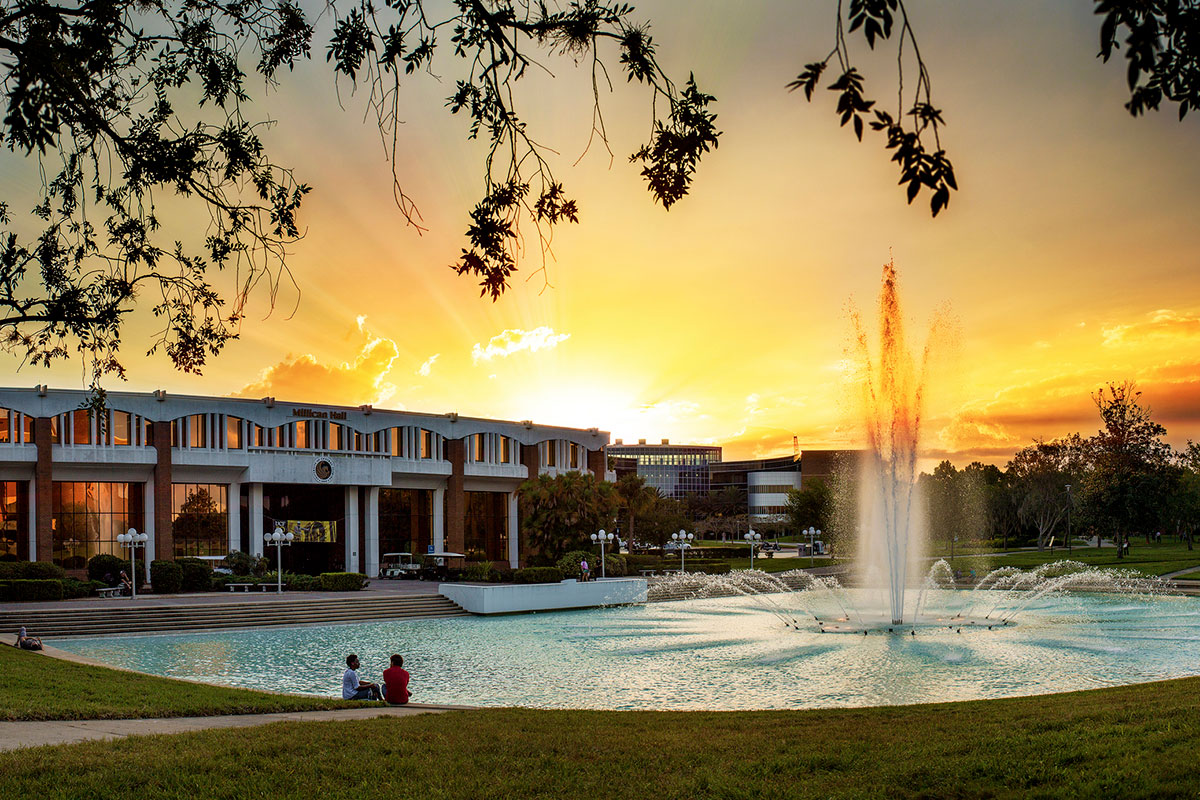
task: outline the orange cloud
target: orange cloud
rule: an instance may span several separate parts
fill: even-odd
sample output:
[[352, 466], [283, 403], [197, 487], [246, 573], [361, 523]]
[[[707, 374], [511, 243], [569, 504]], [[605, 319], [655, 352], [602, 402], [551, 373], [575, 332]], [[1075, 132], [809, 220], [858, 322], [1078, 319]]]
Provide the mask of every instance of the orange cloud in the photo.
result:
[[1200, 337], [1200, 316], [1176, 312], [1170, 309], [1160, 309], [1148, 315], [1148, 320], [1109, 327], [1103, 330], [1104, 345], [1110, 347], [1134, 343], [1143, 343], [1149, 340], [1176, 340]]
[[[374, 336], [364, 328], [364, 318], [358, 317], [357, 324], [363, 343], [353, 359], [338, 363], [323, 363], [313, 354], [288, 355], [280, 362], [263, 370], [258, 380], [235, 392], [233, 396], [242, 397], [275, 396], [319, 403], [357, 405], [366, 403], [383, 405], [396, 393], [396, 387], [385, 379], [399, 355], [399, 350], [394, 340]], [[394, 402], [389, 407], [400, 408]]]

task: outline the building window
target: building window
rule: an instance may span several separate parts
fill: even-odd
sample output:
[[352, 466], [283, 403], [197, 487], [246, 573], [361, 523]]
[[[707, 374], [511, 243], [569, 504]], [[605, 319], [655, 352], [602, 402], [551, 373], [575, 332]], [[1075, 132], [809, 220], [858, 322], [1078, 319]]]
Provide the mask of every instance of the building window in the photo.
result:
[[550, 440], [545, 443], [546, 451], [546, 466], [551, 467], [557, 467], [556, 450], [556, 440]]
[[502, 492], [478, 492], [466, 491], [465, 495], [464, 542], [464, 552], [469, 560], [508, 561], [507, 494]]
[[124, 557], [124, 553], [116, 540], [117, 535], [130, 529], [142, 527], [143, 504], [142, 483], [76, 482], [54, 482], [52, 496], [52, 560], [67, 569], [83, 569], [91, 557], [103, 553]]
[[90, 411], [81, 409], [72, 412], [72, 444], [77, 445], [86, 445], [92, 443], [92, 415]]
[[0, 559], [11, 560], [24, 558], [27, 554], [28, 535], [27, 528], [28, 514], [26, 486], [25, 482], [3, 481], [0, 485]]
[[23, 435], [23, 440], [25, 444], [33, 443], [34, 439], [33, 428], [33, 418], [27, 415], [22, 415]]
[[473, 435], [473, 440], [474, 462], [481, 462], [485, 461], [486, 450], [485, 443], [485, 434], [478, 433]]
[[294, 447], [302, 449], [307, 449], [311, 447], [310, 426], [310, 421], [301, 421], [294, 424], [294, 430], [295, 442]]
[[431, 431], [421, 429], [420, 434], [421, 439], [420, 444], [420, 458], [425, 459], [429, 459], [433, 458], [433, 435]]
[[172, 485], [172, 525], [176, 557], [223, 555], [228, 552], [228, 527], [227, 486], [223, 484], [187, 484], [177, 483]]
[[501, 462], [506, 464], [511, 463], [511, 440], [505, 436], [501, 436], [500, 439]]
[[226, 416], [226, 445], [228, 449], [243, 449], [242, 436], [242, 419], [232, 416]]
[[188, 447], [193, 448], [207, 448], [207, 417], [203, 414], [190, 415], [187, 419], [187, 425]]
[[407, 552], [413, 554], [419, 559], [433, 543], [433, 491], [426, 489], [394, 489], [382, 488], [379, 493], [379, 541], [380, 553], [393, 552]]
[[580, 446], [574, 443], [570, 443], [569, 448], [570, 452], [569, 465], [572, 468], [577, 468], [581, 466], [579, 455]]
[[403, 438], [402, 437], [402, 428], [392, 428], [390, 432], [390, 453], [394, 458], [402, 455], [401, 450]]
[[10, 412], [6, 409], [0, 409], [0, 443], [9, 443], [12, 439], [10, 432]]
[[329, 423], [329, 437], [328, 448], [335, 451], [344, 449], [345, 444], [344, 439], [344, 435], [345, 427], [337, 423]]
[[129, 412], [117, 411], [113, 411], [111, 419], [110, 438], [111, 443], [116, 446], [127, 446], [131, 445], [132, 416]]

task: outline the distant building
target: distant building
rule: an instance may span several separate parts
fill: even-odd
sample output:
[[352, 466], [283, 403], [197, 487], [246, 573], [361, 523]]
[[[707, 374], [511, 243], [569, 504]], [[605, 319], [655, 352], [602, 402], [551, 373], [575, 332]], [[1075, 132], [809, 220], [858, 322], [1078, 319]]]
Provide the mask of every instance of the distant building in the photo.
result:
[[721, 461], [722, 449], [718, 446], [696, 445], [673, 445], [665, 438], [658, 444], [647, 444], [644, 439], [635, 444], [625, 444], [618, 439], [606, 449], [611, 458], [636, 460], [636, 473], [645, 479], [647, 485], [656, 489], [664, 496], [673, 499], [680, 499], [693, 494], [707, 494], [710, 489], [710, 478], [709, 465]]
[[627, 444], [618, 439], [606, 449], [618, 477], [631, 471], [635, 465], [637, 474], [646, 480], [646, 484], [659, 490], [665, 497], [676, 499], [730, 489], [738, 491], [745, 504], [745, 511], [752, 520], [768, 520], [785, 514], [788, 492], [803, 488], [805, 482], [816, 478], [827, 479], [833, 474], [840, 459], [854, 455], [858, 451], [844, 450], [806, 450], [797, 455], [738, 461], [722, 461], [722, 448], [718, 446], [672, 444], [665, 439], [659, 444], [648, 444], [644, 439], [635, 444]]

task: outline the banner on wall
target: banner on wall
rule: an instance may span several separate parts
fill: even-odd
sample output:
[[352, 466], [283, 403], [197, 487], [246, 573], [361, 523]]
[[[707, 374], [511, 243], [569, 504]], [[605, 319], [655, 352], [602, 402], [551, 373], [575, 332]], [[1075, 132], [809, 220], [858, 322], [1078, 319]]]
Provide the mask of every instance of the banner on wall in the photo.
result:
[[286, 530], [294, 535], [294, 543], [334, 543], [337, 539], [337, 521], [289, 520], [286, 523]]

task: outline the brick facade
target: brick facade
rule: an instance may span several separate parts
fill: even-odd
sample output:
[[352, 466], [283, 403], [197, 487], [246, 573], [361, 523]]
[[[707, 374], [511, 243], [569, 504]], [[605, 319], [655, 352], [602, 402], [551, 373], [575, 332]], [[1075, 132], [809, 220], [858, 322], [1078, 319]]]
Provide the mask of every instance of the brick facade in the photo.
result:
[[52, 522], [53, 508], [53, 468], [50, 418], [36, 418], [33, 423], [34, 441], [37, 451], [34, 483], [36, 496], [35, 504], [36, 561], [52, 561], [53, 543]]
[[172, 472], [171, 423], [167, 421], [154, 421], [152, 425], [152, 441], [157, 453], [153, 484], [155, 540], [154, 559], [174, 559], [174, 541], [172, 527]]
[[451, 467], [451, 473], [447, 481], [446, 495], [444, 548], [448, 552], [462, 553], [465, 546], [465, 439], [445, 439], [444, 444], [445, 456]]

